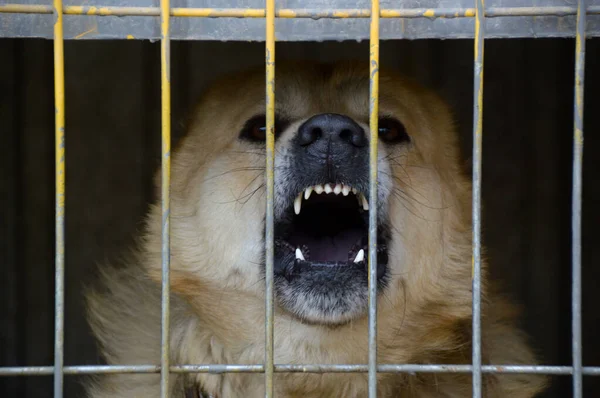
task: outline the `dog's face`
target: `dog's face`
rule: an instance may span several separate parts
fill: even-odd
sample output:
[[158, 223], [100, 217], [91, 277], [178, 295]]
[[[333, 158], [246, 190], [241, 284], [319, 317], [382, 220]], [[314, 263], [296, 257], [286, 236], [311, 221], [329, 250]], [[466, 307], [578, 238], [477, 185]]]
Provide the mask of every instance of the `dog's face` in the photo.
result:
[[[368, 300], [368, 219], [375, 206], [369, 202], [369, 84], [368, 65], [277, 65], [276, 85], [275, 220], [275, 289], [279, 312], [308, 323], [341, 324], [366, 316]], [[259, 70], [222, 81], [209, 90], [198, 108], [191, 130], [174, 159], [173, 204], [173, 231], [174, 279], [180, 271], [218, 290], [263, 297], [266, 198], [265, 147], [265, 94], [264, 71]], [[452, 179], [458, 169], [456, 147], [448, 111], [437, 98], [414, 85], [382, 71], [380, 81], [377, 213], [378, 292], [390, 306], [395, 306], [401, 295], [401, 286], [408, 281], [418, 284], [443, 261], [444, 206], [457, 206], [455, 185]]]

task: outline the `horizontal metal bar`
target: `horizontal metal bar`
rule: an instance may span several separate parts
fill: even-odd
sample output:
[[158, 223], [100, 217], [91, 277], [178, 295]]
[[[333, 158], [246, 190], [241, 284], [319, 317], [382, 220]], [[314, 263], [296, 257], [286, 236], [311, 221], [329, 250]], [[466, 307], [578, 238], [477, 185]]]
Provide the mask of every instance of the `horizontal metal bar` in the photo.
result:
[[[384, 9], [380, 11], [380, 18], [471, 18], [475, 16], [475, 8], [440, 8], [436, 9], [420, 8], [413, 9]], [[288, 19], [299, 18], [325, 19], [370, 18], [371, 13], [369, 9], [280, 9], [275, 12], [275, 17]], [[65, 15], [123, 16], [160, 16], [160, 7], [78, 6], [65, 6], [63, 10]], [[241, 18], [265, 18], [265, 9], [250, 9], [232, 8], [228, 9], [210, 8], [171, 8], [170, 15], [174, 17]], [[534, 16], [568, 16], [577, 14], [577, 7], [567, 7], [551, 6], [549, 7], [493, 7], [485, 10], [485, 17], [489, 18], [500, 17]], [[0, 13], [41, 14], [53, 14], [52, 6], [46, 5], [6, 4], [0, 6]], [[600, 6], [589, 6], [585, 14], [592, 15], [600, 14]]]
[[[140, 374], [160, 373], [161, 366], [157, 365], [86, 365], [82, 366], [64, 366], [64, 375], [97, 374], [138, 373]], [[275, 373], [368, 373], [368, 365], [364, 364], [349, 365], [331, 364], [311, 364], [307, 365], [297, 364], [274, 364]], [[506, 365], [482, 365], [482, 373], [488, 373], [566, 375], [573, 375], [573, 367], [569, 366]], [[377, 372], [382, 373], [468, 373], [472, 372], [472, 365], [435, 365], [401, 364], [393, 365], [377, 365]], [[264, 365], [175, 365], [170, 367], [170, 373], [209, 373], [213, 374], [232, 373], [264, 373]], [[0, 376], [34, 376], [53, 375], [54, 366], [31, 366], [29, 367], [0, 367]], [[595, 367], [582, 367], [582, 374], [586, 376], [600, 376], [600, 366]]]

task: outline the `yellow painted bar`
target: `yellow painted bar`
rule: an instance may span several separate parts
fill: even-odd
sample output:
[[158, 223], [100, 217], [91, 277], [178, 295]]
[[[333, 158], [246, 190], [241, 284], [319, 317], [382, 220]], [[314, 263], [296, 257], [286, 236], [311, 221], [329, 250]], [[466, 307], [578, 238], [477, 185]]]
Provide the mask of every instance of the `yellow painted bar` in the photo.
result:
[[172, 16], [181, 17], [209, 17], [213, 18], [220, 17], [249, 18], [265, 18], [266, 13], [264, 9], [219, 9], [187, 8], [172, 8]]
[[369, 306], [368, 329], [368, 398], [377, 398], [377, 235], [378, 195], [377, 191], [378, 167], [378, 128], [379, 106], [379, 43], [380, 26], [379, 22], [380, 8], [379, 0], [371, 0], [370, 48], [370, 95], [369, 124], [370, 128], [369, 187], [369, 202], [370, 206], [368, 240], [369, 247], [368, 254], [368, 302]]
[[474, 100], [473, 113], [473, 132], [472, 213], [472, 345], [472, 398], [482, 398], [482, 364], [481, 341], [481, 201], [482, 167], [482, 137], [484, 70], [484, 42], [485, 20], [485, 7], [484, 0], [475, 0], [476, 5], [474, 55], [474, 81], [473, 96]]
[[[420, 8], [413, 9], [384, 9], [380, 11], [380, 18], [473, 18], [476, 14], [476, 8], [440, 8], [436, 9]], [[125, 16], [160, 16], [160, 8], [156, 7], [85, 6], [65, 6], [63, 12], [67, 15]], [[249, 9], [231, 8], [227, 9], [215, 8], [170, 8], [170, 15], [176, 17], [196, 17], [219, 18], [227, 17], [238, 18], [265, 18], [266, 14], [265, 9]], [[364, 9], [341, 9], [337, 10], [309, 9], [280, 9], [275, 12], [275, 17], [287, 19], [298, 18], [324, 18], [339, 19], [370, 18], [372, 10]], [[577, 7], [559, 6], [539, 7], [493, 7], [485, 10], [485, 17], [544, 16], [558, 16], [577, 15]], [[49, 14], [53, 14], [53, 7], [44, 5], [14, 4], [0, 5], [0, 13]], [[591, 6], [586, 9], [586, 14], [595, 15], [600, 14], [600, 6]]]
[[265, 392], [265, 398], [273, 398], [274, 391], [273, 384], [274, 362], [274, 191], [275, 125], [275, 0], [266, 0], [266, 29], [265, 60], [266, 74], [265, 78], [266, 92], [266, 126], [267, 130], [266, 139], [266, 195], [267, 199], [266, 208], [266, 227], [265, 240], [266, 244], [265, 275]]
[[162, 288], [161, 305], [161, 398], [168, 398], [170, 394], [169, 378], [170, 374], [170, 332], [169, 327], [170, 323], [170, 197], [171, 163], [171, 97], [170, 74], [170, 0], [161, 0], [160, 6], [161, 50], [161, 134], [161, 157], [162, 161], [161, 170], [161, 183], [162, 245], [161, 249], [162, 261], [162, 273], [161, 282]]
[[65, 128], [64, 50], [63, 29], [63, 11], [62, 0], [54, 0], [53, 4], [55, 20], [54, 25], [54, 79], [55, 101], [55, 336], [54, 359], [54, 397], [59, 398], [63, 397], [64, 337], [64, 294], [65, 240]]
[[65, 13], [72, 15], [86, 15], [109, 16], [160, 16], [162, 9], [162, 2], [160, 8], [152, 7], [128, 7], [108, 6], [104, 7], [92, 6], [69, 6], [65, 8]]
[[12, 13], [35, 14], [53, 14], [53, 6], [45, 5], [40, 5], [18, 4], [4, 4], [0, 6], [0, 13]]

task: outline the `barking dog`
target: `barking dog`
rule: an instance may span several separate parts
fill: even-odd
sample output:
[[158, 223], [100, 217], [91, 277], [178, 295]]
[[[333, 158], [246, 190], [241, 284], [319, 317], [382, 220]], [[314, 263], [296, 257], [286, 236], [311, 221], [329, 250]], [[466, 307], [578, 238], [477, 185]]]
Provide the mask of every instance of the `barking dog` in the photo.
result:
[[[275, 362], [281, 364], [359, 364], [367, 362], [367, 289], [368, 215], [375, 207], [369, 200], [368, 66], [351, 63], [328, 65], [299, 63], [277, 66], [276, 86], [275, 231]], [[261, 364], [264, 359], [265, 114], [264, 70], [257, 69], [223, 79], [206, 92], [195, 113], [188, 133], [174, 153], [172, 164], [171, 267], [171, 363], [176, 364]], [[456, 134], [447, 106], [432, 93], [388, 71], [381, 70], [380, 93], [377, 224], [378, 230], [378, 362], [382, 364], [415, 363], [469, 364], [471, 356], [471, 187], [461, 168]], [[138, 247], [121, 267], [102, 267], [100, 286], [88, 292], [89, 320], [108, 364], [160, 364], [161, 207], [152, 207]], [[509, 304], [487, 283], [485, 263], [482, 269], [482, 352], [484, 364], [535, 364], [535, 359], [520, 332], [512, 325], [514, 313]], [[276, 373], [274, 383], [276, 397], [363, 397], [367, 395], [366, 374], [318, 374]], [[379, 374], [377, 378], [380, 397], [470, 397], [471, 380], [469, 374]], [[263, 397], [263, 375], [246, 373], [204, 374], [171, 374], [170, 396]], [[105, 375], [88, 385], [89, 397], [159, 397], [159, 374], [140, 375]], [[544, 388], [545, 378], [533, 375], [483, 375], [485, 397], [532, 397]]]

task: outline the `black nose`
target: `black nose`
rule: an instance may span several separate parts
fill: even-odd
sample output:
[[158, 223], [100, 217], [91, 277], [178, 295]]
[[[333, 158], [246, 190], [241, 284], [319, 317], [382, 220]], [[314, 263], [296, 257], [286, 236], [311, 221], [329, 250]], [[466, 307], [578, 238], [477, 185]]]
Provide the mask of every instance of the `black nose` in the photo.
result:
[[358, 147], [364, 147], [369, 144], [366, 135], [362, 127], [349, 117], [337, 114], [327, 113], [313, 116], [300, 126], [298, 133], [298, 143], [302, 146], [309, 146], [320, 140], [332, 143], [342, 143]]

